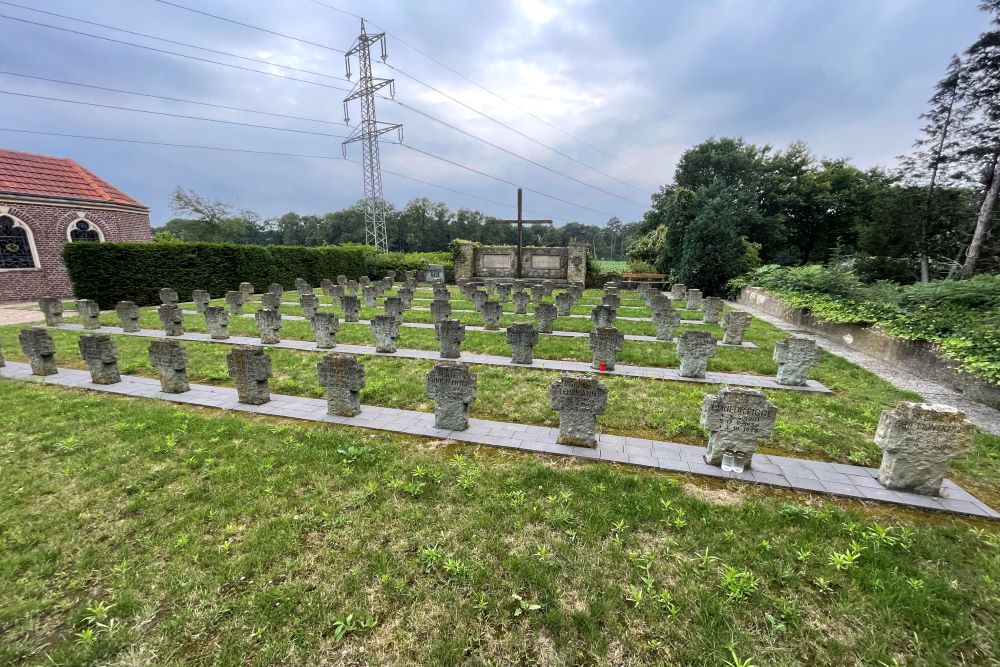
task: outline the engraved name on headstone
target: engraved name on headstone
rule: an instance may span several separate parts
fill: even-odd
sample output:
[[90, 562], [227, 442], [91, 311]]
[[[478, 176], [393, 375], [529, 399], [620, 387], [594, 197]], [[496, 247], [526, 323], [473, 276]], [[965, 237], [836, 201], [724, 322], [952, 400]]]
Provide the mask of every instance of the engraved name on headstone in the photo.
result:
[[397, 341], [399, 334], [401, 322], [399, 316], [384, 315], [380, 315], [372, 318], [371, 323], [372, 328], [376, 341], [376, 351], [382, 353], [395, 353], [397, 349]]
[[564, 445], [597, 448], [596, 416], [604, 413], [607, 403], [607, 388], [592, 375], [576, 373], [565, 373], [550, 386], [550, 407], [559, 412], [559, 434], [557, 442]]
[[440, 356], [443, 358], [459, 358], [461, 344], [465, 337], [465, 327], [460, 320], [446, 319], [435, 324], [435, 335], [440, 344]]
[[476, 376], [470, 372], [466, 366], [457, 362], [444, 361], [435, 365], [427, 375], [426, 384], [426, 394], [435, 404], [435, 428], [445, 430], [464, 430], [468, 428], [468, 420], [469, 406], [476, 396]]
[[352, 355], [344, 354], [329, 354], [317, 363], [318, 383], [325, 388], [328, 407], [328, 414], [349, 417], [355, 416], [361, 412], [359, 393], [365, 387], [365, 374], [363, 365]]
[[512, 363], [530, 365], [533, 363], [533, 350], [539, 339], [538, 332], [532, 323], [523, 322], [511, 324], [506, 330], [506, 338], [512, 349]]
[[746, 468], [750, 468], [752, 456], [756, 450], [758, 440], [769, 437], [773, 429], [777, 408], [758, 390], [739, 387], [724, 387], [717, 394], [704, 396], [700, 424], [709, 431], [709, 441], [704, 460], [711, 465], [720, 465], [724, 454], [727, 450], [747, 457]]

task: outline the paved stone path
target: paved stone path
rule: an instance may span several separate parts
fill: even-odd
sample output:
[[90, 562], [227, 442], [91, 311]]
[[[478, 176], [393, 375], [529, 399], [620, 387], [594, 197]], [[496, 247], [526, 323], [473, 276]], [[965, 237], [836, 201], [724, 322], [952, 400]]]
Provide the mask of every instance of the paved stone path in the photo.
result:
[[[661, 341], [654, 336], [632, 335], [625, 334], [624, 339], [632, 341], [660, 343], [672, 343], [675, 341]], [[540, 335], [588, 338], [590, 334], [585, 332], [555, 331], [551, 333], [540, 333]], [[412, 322], [401, 322], [401, 326], [413, 328], [435, 329], [434, 323]], [[488, 330], [483, 327], [467, 325], [465, 330], [501, 334], [505, 333], [503, 329], [495, 330]], [[282, 320], [295, 321], [306, 321], [306, 317], [295, 315], [282, 315]], [[747, 349], [756, 349], [757, 345], [749, 341], [745, 341], [739, 346], [724, 345], [728, 347], [741, 347]], [[184, 315], [200, 315], [195, 310], [183, 310]], [[356, 324], [371, 325], [370, 320], [359, 320]], [[254, 318], [254, 313], [245, 313], [240, 317]], [[720, 340], [718, 345], [723, 346]]]
[[[790, 386], [778, 384], [775, 377], [738, 373], [708, 372], [705, 378], [688, 378], [679, 376], [679, 369], [616, 364], [615, 371], [598, 372], [590, 363], [576, 361], [535, 359], [532, 365], [513, 364], [509, 357], [476, 353], [463, 352], [460, 360], [469, 363], [488, 365], [563, 371], [589, 372], [612, 376], [616, 375], [708, 384], [724, 384], [769, 389], [825, 393], [833, 392], [816, 380], [808, 380], [806, 386]], [[172, 339], [206, 343], [234, 345], [251, 345], [322, 353], [345, 352], [350, 354], [435, 360], [442, 360], [438, 350], [397, 349], [396, 353], [378, 353], [374, 346], [338, 343], [334, 349], [319, 349], [313, 341], [283, 340], [276, 344], [262, 344], [259, 338], [233, 335], [226, 339], [211, 339], [208, 333], [189, 332], [179, 336], [171, 336]], [[166, 337], [163, 331], [143, 329], [137, 332], [125, 332], [119, 327], [102, 327], [91, 332], [152, 338]], [[82, 325], [69, 323], [52, 328], [75, 331], [84, 331]]]
[[0, 325], [19, 324], [23, 324], [42, 321], [44, 318], [36, 303], [11, 303], [0, 305]]
[[925, 400], [954, 407], [964, 412], [969, 419], [985, 432], [995, 435], [1000, 435], [1000, 411], [969, 399], [952, 389], [917, 376], [887, 362], [842, 344], [833, 339], [827, 338], [802, 329], [781, 319], [768, 314], [752, 306], [729, 302], [732, 307], [749, 312], [754, 316], [771, 324], [789, 333], [815, 340], [818, 346], [869, 371], [900, 388], [920, 394]]
[[950, 480], [945, 482], [941, 497], [931, 497], [885, 489], [877, 481], [877, 469], [761, 454], [754, 455], [752, 469], [739, 474], [725, 472], [702, 461], [705, 448], [674, 443], [613, 435], [599, 434], [597, 448], [591, 449], [556, 444], [558, 429], [470, 418], [470, 427], [462, 432], [434, 429], [434, 414], [373, 406], [363, 406], [360, 414], [354, 417], [328, 416], [325, 400], [273, 394], [270, 403], [259, 406], [239, 404], [235, 388], [191, 384], [191, 391], [181, 394], [162, 393], [157, 379], [123, 375], [120, 383], [109, 385], [92, 384], [88, 371], [61, 368], [56, 375], [40, 378], [31, 375], [28, 363], [10, 362], [0, 371], [1, 377], [131, 396], [159, 399], [173, 402], [380, 430], [532, 452], [630, 464], [673, 472], [686, 473], [846, 497], [997, 519], [999, 514]]

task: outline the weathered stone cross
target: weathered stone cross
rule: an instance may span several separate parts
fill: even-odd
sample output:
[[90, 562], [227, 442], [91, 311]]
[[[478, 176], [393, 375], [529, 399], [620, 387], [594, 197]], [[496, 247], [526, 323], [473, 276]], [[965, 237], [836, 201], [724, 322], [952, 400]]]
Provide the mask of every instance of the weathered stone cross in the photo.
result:
[[523, 239], [523, 224], [554, 224], [552, 220], [523, 220], [523, 192], [522, 188], [518, 188], [517, 193], [517, 220], [496, 219], [488, 221], [494, 224], [517, 224], [517, 258], [516, 277], [521, 279], [523, 270], [522, 261]]

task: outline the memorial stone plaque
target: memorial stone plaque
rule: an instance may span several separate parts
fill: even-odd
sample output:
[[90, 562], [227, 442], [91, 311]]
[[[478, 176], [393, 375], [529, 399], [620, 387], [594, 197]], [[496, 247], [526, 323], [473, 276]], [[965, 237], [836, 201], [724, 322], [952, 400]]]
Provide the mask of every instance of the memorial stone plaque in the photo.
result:
[[742, 345], [746, 331], [748, 330], [752, 318], [749, 313], [741, 311], [729, 311], [723, 316], [721, 324], [724, 330], [723, 345], [731, 345], [738, 346]]
[[436, 364], [427, 375], [426, 386], [426, 394], [435, 404], [435, 428], [445, 430], [464, 430], [468, 428], [468, 418], [469, 406], [476, 396], [476, 376], [470, 372], [464, 364], [446, 361]]
[[894, 409], [883, 411], [876, 431], [875, 442], [884, 452], [879, 472], [879, 481], [888, 488], [927, 495], [938, 495], [952, 459], [965, 456], [970, 449], [976, 430], [975, 426], [965, 418], [965, 414], [950, 406], [909, 402], [901, 402]]
[[117, 366], [118, 354], [117, 347], [109, 334], [83, 334], [78, 340], [78, 345], [82, 359], [88, 366], [91, 376], [91, 381], [95, 384], [115, 384], [122, 380]]
[[279, 311], [265, 309], [260, 309], [255, 314], [255, 319], [259, 334], [260, 339], [262, 344], [276, 344], [280, 342], [280, 334], [282, 323], [282, 317]]
[[536, 305], [534, 314], [536, 319], [539, 332], [544, 333], [552, 333], [554, 321], [558, 315], [554, 304], [548, 302], [544, 302]]
[[317, 312], [311, 322], [317, 349], [329, 349], [335, 347], [336, 343], [336, 335], [339, 330], [339, 323], [335, 314], [331, 313]]
[[158, 315], [166, 336], [179, 336], [184, 334], [183, 323], [183, 314], [178, 305], [162, 305], [158, 307]]
[[552, 409], [558, 411], [560, 423], [557, 442], [564, 445], [597, 448], [596, 416], [604, 413], [607, 403], [607, 389], [594, 377], [586, 374], [572, 373], [565, 373], [550, 386], [550, 405]]
[[529, 365], [533, 364], [533, 350], [539, 339], [538, 333], [534, 325], [526, 322], [512, 324], [506, 328], [506, 338], [512, 349], [512, 363]]
[[148, 348], [148, 356], [151, 366], [157, 371], [161, 385], [161, 390], [165, 393], [183, 393], [189, 391], [190, 387], [186, 371], [188, 364], [188, 358], [185, 350], [178, 341], [164, 338], [152, 341]]
[[376, 351], [382, 353], [395, 353], [397, 349], [397, 341], [399, 334], [401, 321], [399, 317], [388, 315], [380, 315], [372, 318], [371, 323], [372, 328], [376, 341]]
[[317, 363], [318, 380], [320, 385], [325, 388], [328, 407], [328, 414], [346, 417], [352, 417], [358, 415], [361, 411], [359, 394], [365, 385], [365, 374], [363, 365], [352, 355], [344, 354], [329, 354]]
[[750, 468], [753, 454], [756, 450], [758, 440], [769, 437], [775, 422], [777, 408], [758, 390], [739, 387], [724, 387], [717, 394], [704, 396], [700, 422], [709, 432], [708, 448], [703, 460], [710, 465], [720, 465], [724, 453], [728, 451], [747, 457], [746, 468]]
[[133, 301], [120, 301], [116, 306], [116, 313], [121, 323], [122, 328], [124, 332], [133, 333], [140, 331], [139, 318], [139, 308]]
[[38, 327], [30, 327], [19, 330], [19, 341], [23, 352], [28, 358], [32, 374], [38, 376], [55, 375], [58, 371], [55, 360], [55, 347], [53, 339], [45, 329]]
[[707, 371], [707, 363], [710, 357], [714, 357], [717, 351], [717, 342], [710, 332], [698, 330], [686, 330], [679, 338], [677, 344], [677, 351], [680, 358], [680, 366], [679, 373], [680, 377], [699, 378], [704, 378]]
[[62, 300], [54, 297], [42, 297], [39, 301], [39, 308], [45, 318], [46, 325], [52, 327], [63, 325], [63, 307]]
[[460, 350], [461, 344], [465, 337], [465, 327], [459, 320], [449, 319], [445, 319], [435, 325], [435, 335], [440, 344], [440, 356], [443, 358], [455, 359], [460, 358]]
[[81, 320], [84, 329], [96, 329], [100, 327], [99, 320], [100, 311], [96, 301], [88, 299], [81, 299], [76, 301], [76, 309]]
[[782, 385], [793, 386], [802, 386], [807, 383], [809, 371], [819, 360], [819, 351], [814, 340], [796, 336], [792, 336], [775, 344], [773, 355], [773, 360], [778, 363], [777, 382]]
[[229, 317], [226, 309], [220, 306], [208, 306], [204, 312], [204, 316], [211, 340], [224, 340], [230, 337], [228, 330], [228, 323]]
[[272, 367], [270, 358], [260, 346], [240, 346], [232, 349], [227, 356], [227, 365], [229, 374], [236, 385], [238, 396], [238, 401], [245, 404], [260, 405], [270, 401], [268, 380], [271, 376]]

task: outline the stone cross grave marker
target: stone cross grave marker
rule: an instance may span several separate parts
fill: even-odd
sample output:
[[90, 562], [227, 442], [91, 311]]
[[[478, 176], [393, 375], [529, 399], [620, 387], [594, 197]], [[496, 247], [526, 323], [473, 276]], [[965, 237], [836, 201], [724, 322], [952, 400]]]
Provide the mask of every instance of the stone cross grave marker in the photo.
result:
[[403, 305], [404, 309], [409, 309], [412, 307], [412, 303], [414, 296], [414, 289], [407, 286], [399, 288], [397, 292], [398, 297]]
[[538, 326], [539, 332], [546, 333], [552, 333], [553, 329], [553, 323], [557, 316], [556, 308], [554, 304], [547, 302], [539, 303], [535, 308], [535, 316]]
[[675, 329], [680, 323], [681, 319], [679, 313], [669, 305], [671, 301], [665, 301], [665, 307], [652, 310], [652, 322], [656, 328], [656, 340], [669, 341], [673, 339]]
[[163, 288], [159, 290], [159, 297], [162, 305], [177, 305], [179, 301], [177, 291], [171, 288]]
[[450, 302], [451, 294], [447, 287], [443, 284], [439, 283], [434, 283], [433, 288], [434, 300], [442, 300]]
[[348, 279], [346, 275], [341, 274], [336, 277], [337, 284], [341, 286], [342, 288], [346, 288]]
[[309, 283], [302, 278], [296, 278], [294, 281], [294, 286], [296, 290], [300, 296], [307, 292], [304, 290], [310, 289]]
[[693, 378], [705, 378], [708, 360], [717, 354], [717, 342], [710, 332], [698, 330], [688, 330], [679, 336], [677, 344], [677, 350], [680, 360], [679, 376]]
[[40, 376], [52, 375], [57, 373], [57, 368], [55, 360], [55, 346], [52, 338], [45, 329], [38, 327], [23, 328], [19, 333], [19, 341], [23, 352], [28, 358], [31, 369], [33, 375]]
[[572, 292], [568, 291], [564, 291], [555, 296], [555, 303], [557, 310], [557, 316], [564, 317], [571, 315], [571, 309], [575, 301]]
[[255, 290], [253, 284], [249, 282], [243, 282], [239, 283], [238, 289], [244, 297], [244, 302], [249, 301], [253, 295]]
[[927, 495], [938, 495], [952, 459], [965, 456], [970, 448], [976, 430], [974, 425], [966, 419], [964, 413], [950, 406], [903, 401], [891, 410], [883, 411], [875, 435], [875, 443], [884, 451], [879, 473], [879, 481], [888, 488]]
[[386, 316], [387, 315], [395, 317], [400, 317], [405, 309], [399, 297], [386, 297], [383, 304]]
[[465, 337], [465, 327], [460, 320], [446, 319], [435, 324], [435, 335], [440, 344], [440, 356], [443, 358], [456, 359], [460, 357], [460, 350], [461, 344]]
[[608, 327], [613, 325], [617, 315], [616, 310], [609, 305], [605, 304], [601, 304], [593, 307], [591, 314], [591, 320], [595, 327]]
[[742, 311], [730, 311], [723, 316], [721, 324], [724, 330], [723, 345], [732, 345], [737, 346], [742, 345], [746, 331], [748, 330], [752, 318], [750, 314]]
[[277, 294], [280, 298], [284, 293], [284, 289], [282, 285], [277, 283], [271, 283], [269, 286], [267, 291], [272, 294]]
[[119, 301], [115, 309], [124, 332], [133, 333], [140, 331], [139, 318], [139, 308], [133, 301]]
[[365, 374], [363, 365], [352, 355], [344, 354], [329, 354], [317, 363], [317, 369], [319, 384], [325, 388], [328, 407], [328, 414], [349, 417], [355, 416], [361, 412], [359, 393], [365, 387]]
[[545, 295], [545, 290], [543, 284], [533, 284], [530, 289], [531, 297], [532, 301], [535, 305], [542, 303], [543, 299]]
[[243, 298], [242, 293], [237, 290], [226, 291], [225, 300], [230, 313], [234, 316], [239, 316], [243, 314]]
[[596, 416], [605, 412], [607, 401], [607, 388], [592, 375], [576, 373], [565, 373], [550, 386], [550, 407], [559, 412], [559, 434], [557, 442], [564, 445], [597, 448]]
[[552, 279], [543, 279], [542, 283], [543, 295], [545, 297], [551, 297], [554, 289], [554, 285]]
[[435, 324], [450, 317], [452, 310], [451, 303], [447, 300], [435, 298], [430, 305], [430, 310]]
[[96, 329], [100, 327], [99, 320], [100, 311], [96, 301], [88, 299], [81, 299], [76, 301], [76, 309], [81, 320], [84, 329]]
[[195, 305], [195, 309], [199, 314], [204, 313], [205, 308], [209, 305], [210, 299], [209, 291], [198, 289], [192, 291], [192, 301]]
[[358, 296], [346, 295], [341, 300], [341, 305], [344, 312], [344, 322], [359, 322], [360, 304]]
[[328, 297], [332, 296], [331, 294], [331, 290], [335, 284], [333, 281], [328, 278], [321, 279], [320, 285], [322, 290]]
[[356, 296], [359, 288], [359, 283], [353, 279], [349, 279], [345, 288], [346, 292], [352, 295]]
[[232, 349], [227, 356], [227, 364], [229, 375], [235, 382], [240, 403], [255, 405], [260, 405], [270, 401], [269, 387], [268, 382], [272, 372], [271, 358], [265, 353], [264, 349], [258, 346], [240, 346]]
[[204, 316], [209, 334], [211, 339], [216, 340], [224, 340], [230, 337], [228, 329], [229, 317], [228, 313], [224, 307], [220, 306], [208, 306], [204, 312]]
[[376, 291], [374, 287], [369, 284], [362, 287], [361, 290], [365, 307], [373, 307], [376, 303]]
[[383, 278], [382, 283], [385, 290], [392, 289], [394, 282], [394, 277], [386, 276]]
[[183, 323], [183, 313], [178, 305], [169, 305], [165, 304], [158, 307], [158, 315], [165, 334], [167, 336], [179, 336], [184, 334]]
[[329, 313], [319, 312], [311, 319], [311, 324], [316, 342], [316, 347], [320, 349], [329, 349], [335, 347], [336, 343], [336, 335], [339, 330], [339, 323], [335, 314]]
[[370, 277], [366, 275], [359, 276], [358, 283], [362, 289], [371, 285]]
[[331, 299], [335, 305], [339, 304], [341, 299], [345, 296], [345, 290], [343, 286], [338, 284], [333, 284], [330, 289], [330, 293], [329, 294]]
[[385, 315], [380, 315], [372, 318], [371, 323], [372, 328], [376, 341], [376, 351], [382, 353], [395, 353], [397, 349], [397, 341], [399, 334], [401, 322], [399, 316]]
[[758, 440], [769, 437], [773, 429], [778, 408], [769, 401], [763, 393], [754, 389], [738, 387], [723, 387], [717, 394], [704, 396], [700, 422], [709, 432], [708, 448], [703, 460], [710, 465], [720, 465], [724, 453], [728, 450], [746, 457], [746, 468], [750, 468], [752, 456], [756, 450]]
[[681, 283], [673, 284], [670, 293], [670, 300], [686, 300], [687, 289], [686, 285]]
[[282, 294], [279, 294], [271, 292], [266, 292], [261, 295], [261, 305], [263, 309], [273, 310], [280, 313], [282, 302]]
[[802, 386], [806, 384], [810, 370], [819, 360], [819, 351], [814, 340], [796, 336], [792, 336], [775, 344], [773, 355], [773, 359], [778, 365], [777, 380], [779, 384], [790, 386]]
[[[622, 351], [624, 342], [624, 335], [614, 327], [597, 327], [589, 336], [589, 346], [593, 353], [593, 359], [592, 364], [595, 369], [611, 371], [615, 369], [617, 354]], [[600, 369], [603, 364], [605, 369]]]
[[703, 297], [701, 290], [691, 288], [687, 290], [686, 299], [686, 304], [685, 308], [688, 310], [701, 310], [702, 307]]
[[282, 324], [282, 317], [279, 311], [265, 309], [260, 309], [255, 314], [255, 320], [258, 330], [260, 340], [262, 344], [276, 344], [280, 342], [280, 332]]
[[712, 296], [704, 299], [702, 304], [703, 318], [704, 322], [712, 324], [718, 324], [721, 313], [723, 309], [723, 301], [721, 298]]
[[46, 325], [51, 327], [63, 325], [63, 307], [62, 300], [54, 297], [44, 297], [39, 300], [39, 308], [45, 318]]
[[313, 294], [302, 294], [299, 299], [299, 304], [306, 319], [311, 319], [313, 318], [320, 304], [318, 297]]
[[435, 365], [428, 374], [426, 380], [426, 394], [435, 404], [435, 428], [445, 430], [464, 430], [468, 428], [468, 420], [469, 406], [476, 396], [476, 376], [462, 363], [446, 361]]
[[482, 305], [480, 311], [484, 319], [484, 329], [492, 331], [499, 330], [499, 324], [502, 313], [502, 304], [497, 301], [487, 300]]
[[477, 289], [470, 293], [470, 297], [475, 309], [481, 313], [483, 304], [488, 300], [488, 296], [485, 290]]
[[531, 297], [524, 291], [515, 291], [512, 298], [515, 306], [515, 314], [527, 314], [527, 307]]
[[390, 281], [394, 282], [397, 276], [397, 272], [394, 270], [388, 270], [385, 275], [385, 278], [389, 279]]
[[188, 358], [185, 350], [178, 341], [164, 338], [153, 340], [149, 345], [147, 354], [151, 365], [157, 371], [161, 385], [161, 390], [166, 393], [183, 393], [189, 391], [190, 387], [186, 372], [188, 364]]
[[501, 303], [506, 303], [510, 297], [513, 286], [513, 284], [509, 282], [498, 282], [496, 288], [498, 298]]
[[496, 292], [497, 284], [497, 280], [493, 278], [486, 278], [484, 281], [485, 289], [488, 296], [493, 296]]
[[82, 359], [88, 366], [91, 376], [91, 381], [95, 384], [115, 384], [122, 380], [117, 366], [118, 354], [117, 347], [109, 334], [83, 334], [78, 340], [78, 345]]
[[616, 293], [607, 293], [602, 296], [601, 304], [608, 306], [612, 309], [615, 310], [619, 309], [620, 305], [620, 296]]
[[533, 324], [525, 322], [511, 324], [506, 330], [506, 338], [512, 349], [512, 363], [530, 365], [533, 363], [533, 350], [539, 339], [538, 332]]

